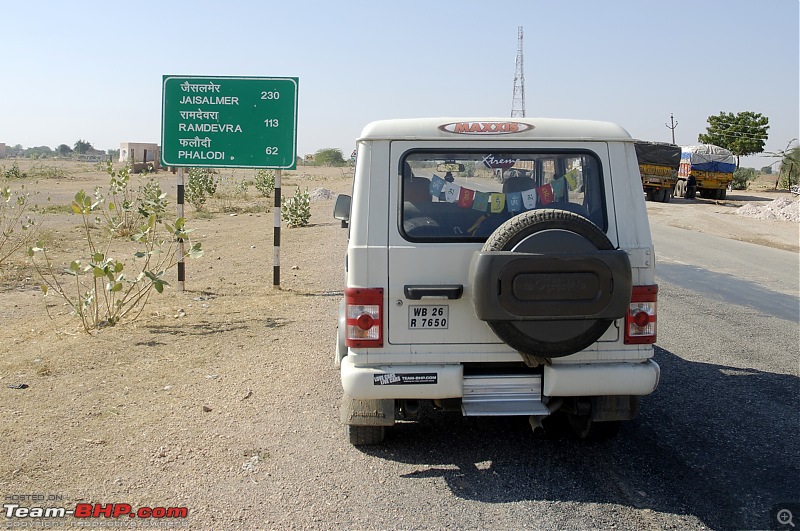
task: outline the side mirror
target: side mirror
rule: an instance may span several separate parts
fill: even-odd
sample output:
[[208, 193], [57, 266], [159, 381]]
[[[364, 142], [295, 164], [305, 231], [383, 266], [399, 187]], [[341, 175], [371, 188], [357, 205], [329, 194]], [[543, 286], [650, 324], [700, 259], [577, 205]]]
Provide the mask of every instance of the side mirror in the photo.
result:
[[337, 195], [337, 198], [334, 207], [333, 217], [340, 220], [342, 228], [347, 228], [349, 223], [351, 204], [351, 196], [343, 194]]

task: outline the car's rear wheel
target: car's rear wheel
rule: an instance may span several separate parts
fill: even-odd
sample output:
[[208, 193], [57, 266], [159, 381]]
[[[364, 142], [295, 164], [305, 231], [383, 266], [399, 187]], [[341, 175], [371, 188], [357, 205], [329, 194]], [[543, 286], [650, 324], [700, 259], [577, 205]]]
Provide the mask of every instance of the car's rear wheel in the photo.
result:
[[346, 425], [346, 431], [350, 444], [357, 446], [363, 446], [380, 444], [385, 438], [385, 426], [362, 426]]

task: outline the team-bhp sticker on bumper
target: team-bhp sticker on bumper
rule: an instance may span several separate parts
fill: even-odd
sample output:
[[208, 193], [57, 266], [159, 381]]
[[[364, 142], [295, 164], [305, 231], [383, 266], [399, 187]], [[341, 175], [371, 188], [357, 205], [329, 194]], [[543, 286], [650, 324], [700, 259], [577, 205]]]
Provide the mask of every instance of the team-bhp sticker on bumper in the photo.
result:
[[409, 385], [430, 384], [434, 384], [438, 383], [438, 373], [417, 373], [407, 374], [389, 373], [387, 374], [375, 374], [373, 377], [373, 385]]
[[404, 365], [354, 366], [351, 356], [346, 356], [341, 362], [341, 380], [344, 391], [347, 396], [354, 399], [418, 399], [453, 398], [462, 396], [463, 366], [459, 364], [447, 365], [426, 365], [422, 366]]

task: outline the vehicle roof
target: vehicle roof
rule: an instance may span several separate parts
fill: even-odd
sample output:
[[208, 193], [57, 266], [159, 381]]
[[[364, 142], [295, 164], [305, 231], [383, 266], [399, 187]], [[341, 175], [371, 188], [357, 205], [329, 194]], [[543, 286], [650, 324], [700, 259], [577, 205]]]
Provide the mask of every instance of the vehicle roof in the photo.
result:
[[[625, 129], [613, 123], [600, 121], [544, 118], [474, 117], [441, 117], [435, 118], [392, 119], [371, 122], [365, 126], [359, 140], [453, 140], [474, 141], [484, 139], [507, 140], [529, 140], [538, 139], [555, 140], [632, 141], [631, 137]], [[461, 132], [453, 132], [457, 124]], [[517, 131], [497, 131], [504, 128]], [[514, 126], [501, 124], [518, 124]]]

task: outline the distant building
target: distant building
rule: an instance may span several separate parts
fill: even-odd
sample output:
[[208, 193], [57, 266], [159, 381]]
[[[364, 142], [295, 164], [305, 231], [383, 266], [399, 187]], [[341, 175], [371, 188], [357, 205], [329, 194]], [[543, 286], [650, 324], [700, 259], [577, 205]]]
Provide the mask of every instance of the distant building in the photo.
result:
[[6, 146], [4, 143], [0, 143], [0, 158], [5, 158], [6, 154]]
[[134, 174], [149, 168], [156, 170], [160, 168], [160, 153], [158, 145], [153, 143], [140, 143], [127, 142], [120, 143], [119, 162], [124, 163], [130, 163]]

